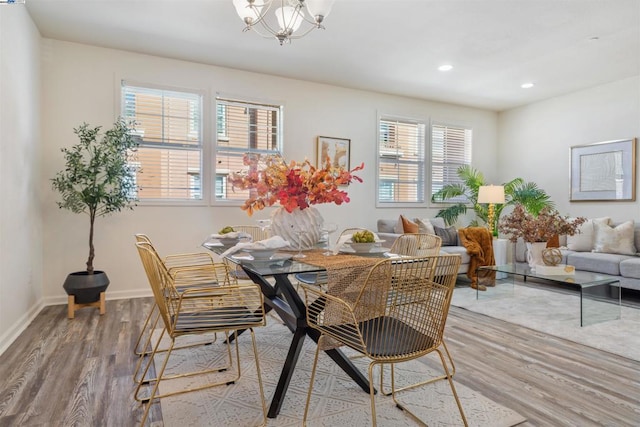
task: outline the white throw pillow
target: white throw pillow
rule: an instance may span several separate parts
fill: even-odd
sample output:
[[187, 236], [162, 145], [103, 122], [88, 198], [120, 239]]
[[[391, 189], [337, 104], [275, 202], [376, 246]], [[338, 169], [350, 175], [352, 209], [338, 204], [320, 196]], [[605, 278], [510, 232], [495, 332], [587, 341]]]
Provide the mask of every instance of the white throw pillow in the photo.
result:
[[569, 250], [583, 252], [589, 252], [593, 250], [594, 244], [594, 221], [597, 221], [607, 225], [610, 224], [611, 218], [607, 217], [601, 217], [603, 218], [590, 219], [580, 225], [576, 234], [572, 236], [567, 236], [567, 243], [566, 245]]
[[398, 218], [398, 220], [394, 228], [394, 233], [397, 234], [404, 234], [404, 228], [402, 220], [402, 216], [401, 214]]
[[614, 228], [600, 221], [594, 221], [594, 245], [593, 252], [598, 252], [631, 255], [635, 255], [636, 251], [634, 243], [634, 222], [631, 220], [620, 224]]
[[433, 225], [432, 225], [430, 220], [426, 218], [423, 219], [415, 218], [414, 221], [419, 227], [419, 233], [435, 235], [435, 231]]

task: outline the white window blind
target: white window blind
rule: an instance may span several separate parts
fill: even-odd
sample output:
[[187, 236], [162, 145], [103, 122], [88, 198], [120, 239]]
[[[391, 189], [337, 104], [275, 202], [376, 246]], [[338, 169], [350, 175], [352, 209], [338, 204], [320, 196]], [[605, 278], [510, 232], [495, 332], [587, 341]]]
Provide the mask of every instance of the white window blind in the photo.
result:
[[[472, 129], [458, 126], [454, 126], [439, 124], [432, 124], [431, 129], [431, 139], [432, 155], [431, 164], [432, 168], [431, 177], [431, 195], [443, 188], [444, 185], [450, 184], [461, 183], [461, 181], [457, 174], [458, 168], [463, 165], [471, 165]], [[461, 197], [446, 200], [453, 203], [466, 202], [466, 198]]]
[[378, 168], [378, 203], [424, 203], [425, 197], [425, 124], [416, 121], [398, 120], [382, 117], [379, 121]]
[[141, 139], [137, 158], [139, 165], [135, 179], [139, 187], [138, 196], [139, 200], [201, 200], [203, 192], [201, 187], [203, 159], [202, 111], [203, 99], [202, 94], [130, 85], [123, 81], [122, 86], [122, 116], [128, 121], [134, 121], [136, 130]]
[[249, 196], [249, 191], [234, 190], [228, 182], [227, 177], [229, 173], [248, 169], [243, 164], [243, 156], [247, 153], [251, 153], [263, 155], [281, 154], [282, 144], [281, 106], [246, 102], [237, 100], [218, 98], [216, 106], [217, 127], [216, 148], [214, 167], [215, 175], [215, 201], [232, 200], [245, 201]]

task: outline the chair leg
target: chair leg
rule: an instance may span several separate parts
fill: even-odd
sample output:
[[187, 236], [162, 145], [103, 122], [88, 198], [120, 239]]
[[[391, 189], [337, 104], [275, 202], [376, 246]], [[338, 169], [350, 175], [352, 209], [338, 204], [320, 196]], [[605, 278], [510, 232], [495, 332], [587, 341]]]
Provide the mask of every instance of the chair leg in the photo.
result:
[[[147, 405], [140, 425], [143, 427], [144, 426], [149, 413], [151, 407], [158, 391], [159, 385], [161, 381], [162, 377], [170, 356], [173, 349], [173, 339], [171, 344], [167, 351], [159, 373], [157, 375], [157, 380], [154, 385], [151, 394], [148, 399]], [[152, 356], [152, 358], [155, 354], [155, 350]], [[157, 344], [156, 347], [157, 350]], [[137, 389], [136, 392], [137, 395]]]
[[[443, 354], [439, 349], [435, 349], [440, 359], [440, 361], [445, 372], [445, 377], [448, 381], [454, 398], [458, 407], [464, 427], [468, 427], [468, 423], [453, 381], [452, 376], [446, 363]], [[401, 391], [395, 389], [395, 377], [394, 364], [391, 364], [391, 385], [392, 391], [391, 395], [393, 400], [397, 407], [401, 409], [416, 421], [426, 425], [417, 415], [410, 411], [406, 405], [400, 402], [397, 398], [397, 393]], [[425, 384], [433, 382], [434, 381], [430, 381]], [[406, 390], [407, 386], [403, 389]], [[413, 388], [414, 386], [408, 387]]]
[[[398, 388], [394, 391], [399, 392], [432, 383], [433, 382], [449, 378], [447, 374], [436, 377], [435, 377], [425, 381]], [[384, 386], [384, 364], [380, 364], [380, 393], [385, 396], [391, 395], [391, 392], [385, 391]], [[449, 351], [444, 340], [443, 339], [442, 343], [446, 353], [448, 359], [451, 366], [451, 377], [455, 376], [456, 370], [455, 364]]]
[[134, 354], [139, 356], [146, 352], [146, 347], [140, 349], [138, 348], [141, 342], [143, 337], [147, 331], [147, 328], [152, 317], [155, 312], [157, 307], [155, 303], [154, 303], [146, 318], [143, 326], [138, 337], [136, 342], [134, 346]]
[[316, 348], [312, 370], [310, 378], [310, 382], [305, 408], [303, 419], [303, 426], [306, 426], [308, 416], [309, 406], [310, 404], [312, 391], [316, 373], [319, 354], [322, 343], [324, 340], [324, 335], [321, 335], [317, 343]]
[[[261, 426], [267, 426], [267, 407], [265, 399], [261, 372], [260, 367], [257, 347], [254, 330], [251, 327], [250, 331], [251, 335], [255, 361], [258, 379], [260, 397], [261, 401], [263, 418], [263, 422]], [[239, 359], [238, 364], [239, 366]]]

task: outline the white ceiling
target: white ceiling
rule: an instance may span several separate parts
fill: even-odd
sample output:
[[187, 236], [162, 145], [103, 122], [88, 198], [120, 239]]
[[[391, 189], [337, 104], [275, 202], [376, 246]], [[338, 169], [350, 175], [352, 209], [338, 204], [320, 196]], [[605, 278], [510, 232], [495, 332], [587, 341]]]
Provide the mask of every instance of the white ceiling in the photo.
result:
[[[276, 40], [264, 39], [254, 32], [242, 33], [243, 25], [229, 0], [28, 0], [26, 6], [43, 37], [76, 42], [337, 85], [485, 108], [498, 111], [640, 74], [640, 0], [337, 0], [325, 22], [326, 31], [317, 31], [281, 47]], [[450, 62], [455, 68], [447, 73], [438, 71], [437, 66]], [[526, 81], [535, 82], [534, 88], [526, 90], [519, 87]]]

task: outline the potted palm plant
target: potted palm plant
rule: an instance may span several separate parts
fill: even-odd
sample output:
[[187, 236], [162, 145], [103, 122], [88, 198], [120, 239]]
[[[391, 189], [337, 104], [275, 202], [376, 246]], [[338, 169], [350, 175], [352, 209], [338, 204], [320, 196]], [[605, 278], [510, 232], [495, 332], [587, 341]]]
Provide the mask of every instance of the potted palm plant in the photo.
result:
[[[488, 204], [477, 203], [479, 188], [487, 184], [482, 173], [467, 164], [458, 168], [457, 173], [462, 182], [446, 185], [432, 196], [432, 201], [438, 203], [451, 203], [451, 205], [439, 211], [437, 216], [443, 218], [448, 225], [454, 224], [460, 215], [464, 215], [469, 208], [473, 209], [477, 217], [469, 225], [476, 226], [480, 224], [479, 220], [486, 224], [489, 216]], [[554, 204], [547, 193], [532, 182], [526, 182], [521, 178], [515, 178], [503, 184], [505, 193], [505, 204], [495, 205], [495, 212], [493, 230], [498, 230], [497, 226], [502, 210], [508, 206], [522, 205], [526, 211], [536, 215], [544, 208], [553, 208]]]
[[65, 160], [65, 168], [58, 172], [52, 180], [52, 188], [60, 193], [62, 199], [56, 203], [62, 209], [67, 209], [74, 213], [81, 213], [89, 216], [89, 234], [88, 239], [89, 249], [86, 270], [70, 273], [63, 286], [68, 295], [73, 295], [77, 304], [95, 303], [110, 283], [105, 271], [94, 270], [94, 229], [95, 219], [128, 208], [132, 209], [136, 199], [135, 168], [131, 161], [138, 144], [131, 127], [119, 118], [108, 131], [101, 133], [101, 126], [93, 127], [85, 123], [73, 130], [79, 139], [78, 143], [69, 148], [62, 148]]

